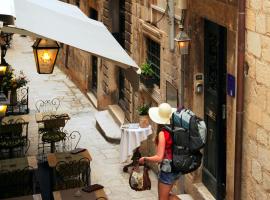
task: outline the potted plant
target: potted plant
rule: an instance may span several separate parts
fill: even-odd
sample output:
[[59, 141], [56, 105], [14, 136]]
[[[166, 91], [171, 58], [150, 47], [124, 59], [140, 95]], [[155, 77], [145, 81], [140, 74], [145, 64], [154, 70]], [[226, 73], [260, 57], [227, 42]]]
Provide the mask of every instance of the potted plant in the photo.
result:
[[139, 121], [139, 125], [141, 128], [145, 128], [149, 126], [149, 118], [148, 111], [150, 106], [146, 104], [144, 104], [138, 107]]
[[7, 95], [9, 90], [10, 92], [11, 90], [10, 103], [11, 105], [15, 105], [17, 102], [17, 92], [16, 92], [18, 88], [25, 86], [28, 82], [25, 75], [24, 74], [21, 70], [18, 76], [14, 75], [13, 71], [15, 70], [11, 69], [5, 74], [5, 75], [3, 79], [2, 85], [4, 93]]
[[151, 63], [149, 63], [148, 61], [144, 63], [141, 66], [141, 73], [140, 78], [143, 84], [148, 87], [153, 87], [155, 81], [154, 72], [153, 68], [152, 67]]

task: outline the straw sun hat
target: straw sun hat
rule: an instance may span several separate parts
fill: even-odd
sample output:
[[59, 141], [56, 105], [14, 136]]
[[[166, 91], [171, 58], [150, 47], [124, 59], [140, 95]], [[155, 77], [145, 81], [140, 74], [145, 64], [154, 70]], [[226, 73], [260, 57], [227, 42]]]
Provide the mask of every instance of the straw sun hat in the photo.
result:
[[170, 118], [173, 112], [174, 112], [178, 109], [175, 108], [172, 108], [168, 103], [163, 103], [158, 106], [160, 107], [151, 107], [149, 110], [149, 116], [152, 121], [158, 124], [170, 124]]

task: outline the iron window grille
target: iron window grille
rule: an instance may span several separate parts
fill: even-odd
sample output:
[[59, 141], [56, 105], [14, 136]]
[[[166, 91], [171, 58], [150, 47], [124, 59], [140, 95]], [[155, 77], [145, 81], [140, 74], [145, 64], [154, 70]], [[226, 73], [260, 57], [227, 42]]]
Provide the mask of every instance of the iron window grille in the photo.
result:
[[146, 39], [147, 51], [147, 62], [149, 62], [153, 68], [155, 81], [153, 82], [157, 85], [160, 86], [160, 44], [154, 41], [149, 38]]

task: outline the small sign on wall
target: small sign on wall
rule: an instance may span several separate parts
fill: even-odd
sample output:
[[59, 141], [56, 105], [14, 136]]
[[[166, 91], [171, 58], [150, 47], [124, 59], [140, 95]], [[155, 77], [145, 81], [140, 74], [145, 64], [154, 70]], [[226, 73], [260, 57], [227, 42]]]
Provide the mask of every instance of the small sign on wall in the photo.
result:
[[232, 97], [235, 97], [235, 76], [231, 75], [232, 74], [227, 74], [227, 94]]

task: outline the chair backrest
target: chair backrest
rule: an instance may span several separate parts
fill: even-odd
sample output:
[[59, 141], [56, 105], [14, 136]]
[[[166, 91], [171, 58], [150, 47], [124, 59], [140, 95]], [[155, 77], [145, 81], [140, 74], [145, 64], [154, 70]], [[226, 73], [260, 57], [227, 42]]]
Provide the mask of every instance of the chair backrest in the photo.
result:
[[52, 112], [57, 111], [60, 106], [60, 100], [57, 98], [55, 98], [51, 100], [38, 100], [35, 104], [35, 105], [37, 112]]
[[63, 118], [58, 118], [57, 116], [51, 115], [47, 115], [43, 116], [42, 120], [44, 123], [44, 128], [47, 129], [59, 129], [64, 127], [66, 123], [66, 120]]
[[62, 161], [58, 162], [55, 168], [58, 181], [57, 182], [57, 188], [66, 188], [64, 189], [70, 188], [84, 186], [88, 185], [88, 183], [90, 172], [90, 163], [89, 159], [85, 158], [83, 158], [78, 161], [72, 161], [68, 162]]
[[28, 166], [23, 169], [11, 171], [4, 170], [0, 171], [0, 199], [5, 198], [7, 198], [17, 196], [21, 196], [28, 195], [33, 193], [33, 183], [35, 180], [34, 171], [32, 167]]
[[80, 142], [81, 136], [80, 132], [76, 131], [72, 131], [71, 133], [66, 133], [66, 137], [64, 143], [64, 151], [70, 151], [76, 148], [77, 148], [78, 143]]
[[20, 118], [15, 121], [2, 122], [2, 124], [0, 124], [0, 137], [5, 137], [12, 138], [17, 137], [24, 136], [28, 137], [28, 128], [29, 122], [25, 122], [22, 118]]

